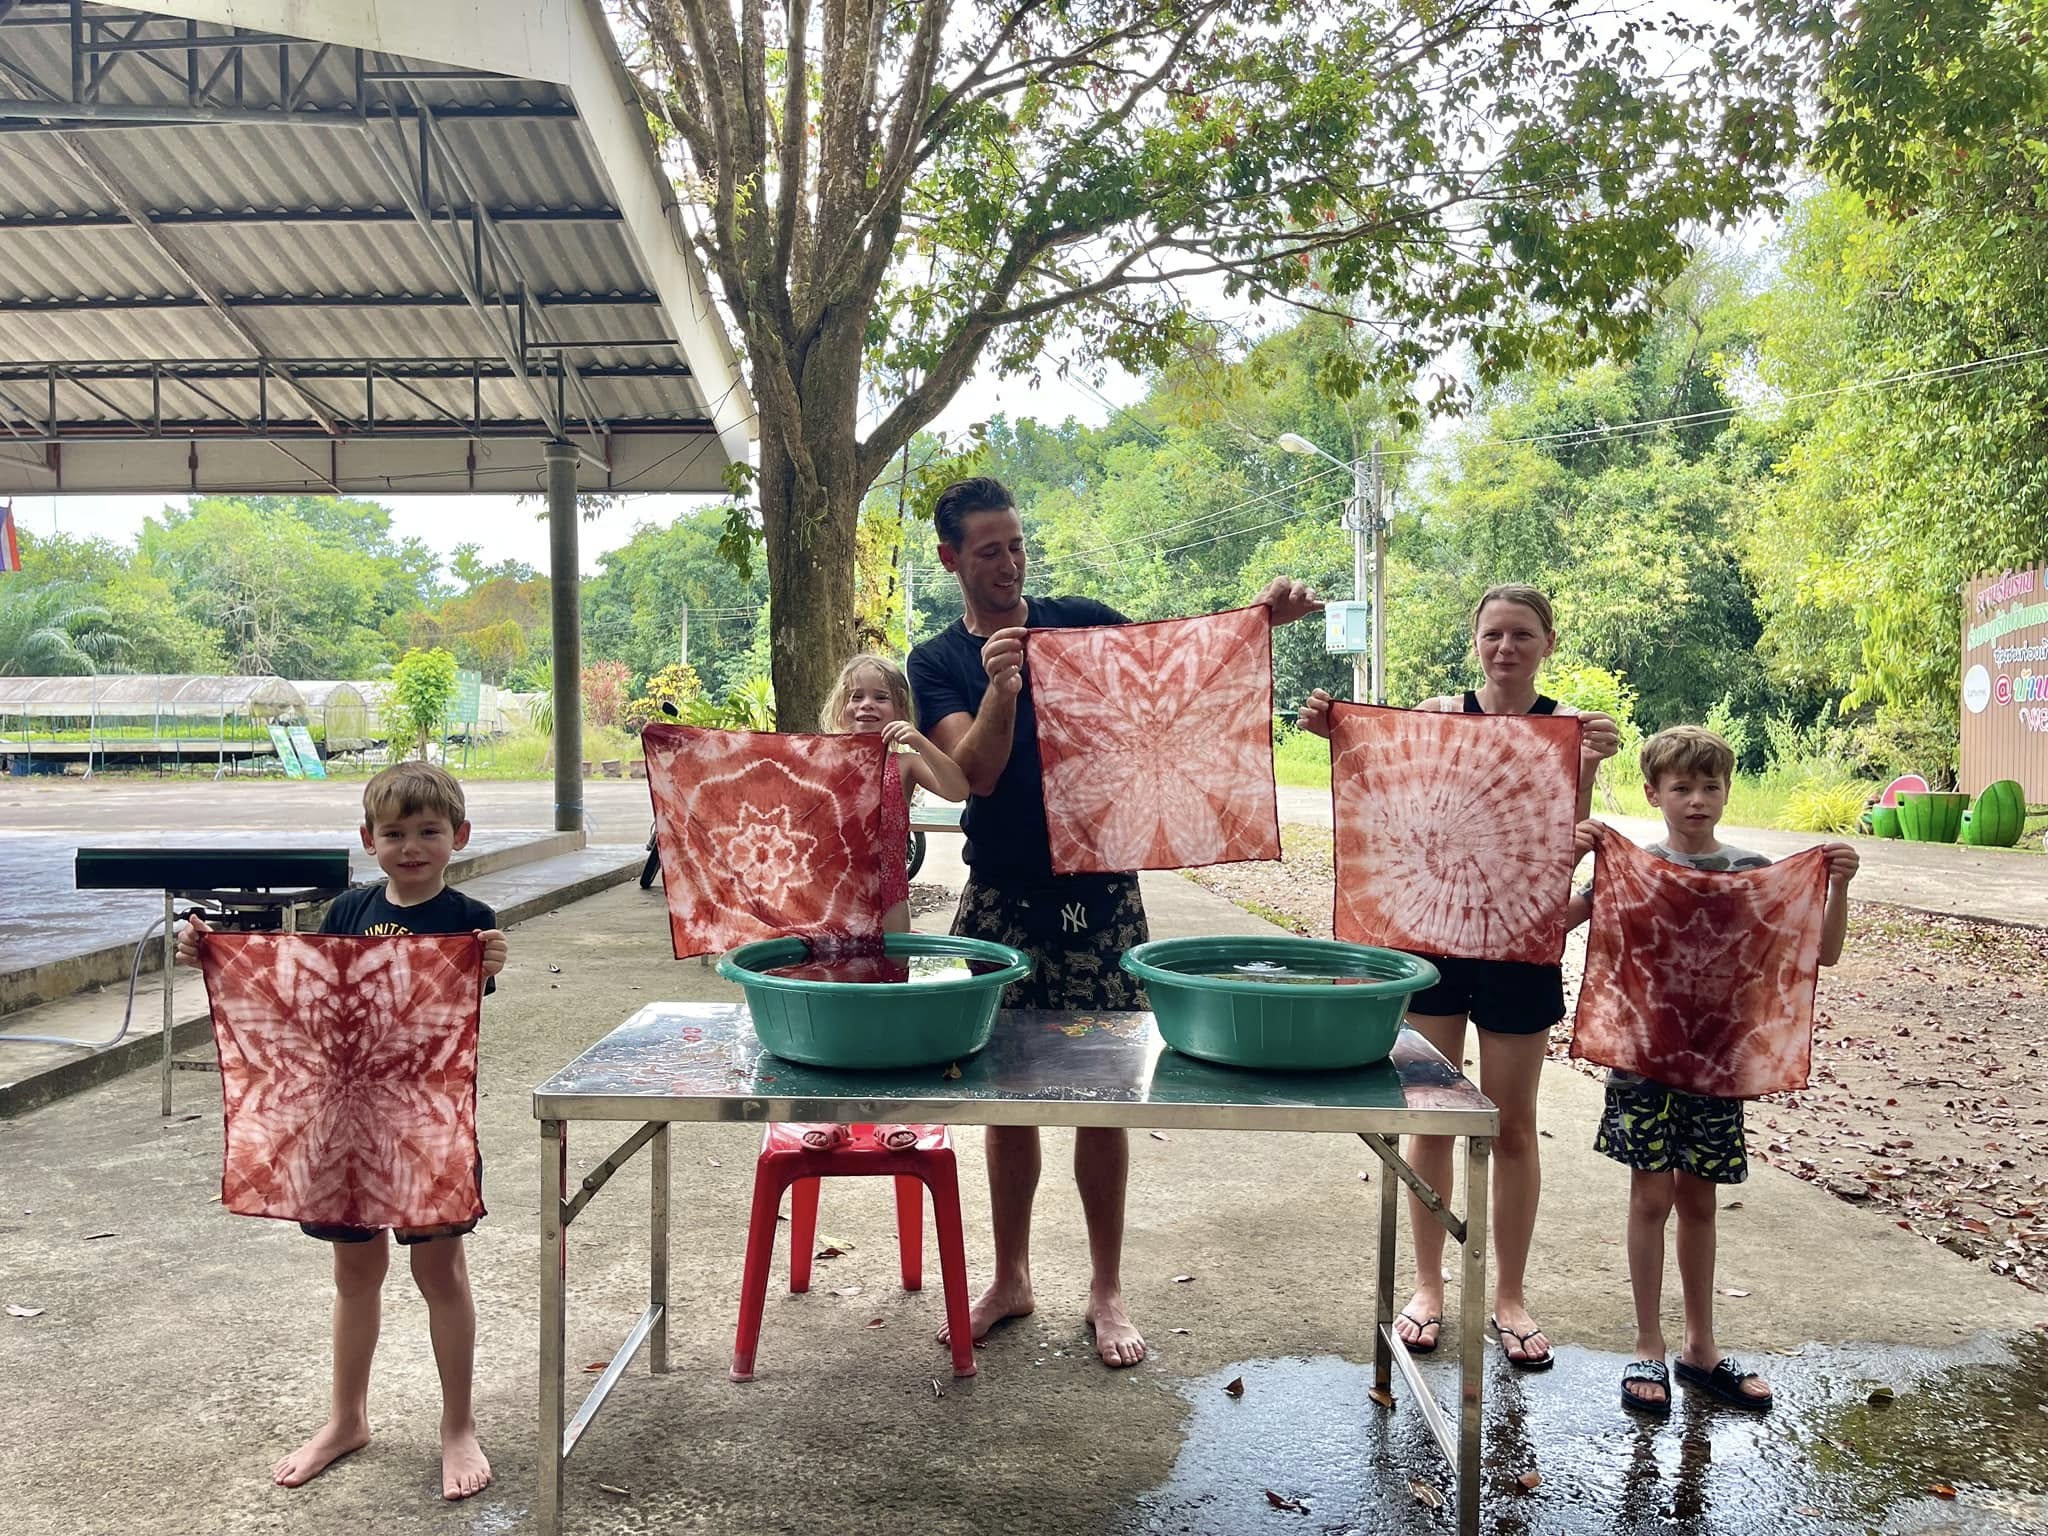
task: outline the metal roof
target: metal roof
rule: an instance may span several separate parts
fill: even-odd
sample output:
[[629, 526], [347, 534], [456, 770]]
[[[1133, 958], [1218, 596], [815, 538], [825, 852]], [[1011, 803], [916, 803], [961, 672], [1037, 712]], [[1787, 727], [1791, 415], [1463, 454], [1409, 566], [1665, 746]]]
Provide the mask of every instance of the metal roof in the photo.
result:
[[544, 441], [576, 443], [584, 490], [712, 490], [750, 441], [753, 410], [597, 0], [169, 0], [140, 7], [76, 0], [0, 0], [0, 491], [532, 492], [541, 486]]
[[0, 676], [0, 715], [33, 718], [176, 716], [268, 716], [303, 711], [306, 701], [292, 684], [272, 676], [207, 675], [90, 674], [52, 677]]

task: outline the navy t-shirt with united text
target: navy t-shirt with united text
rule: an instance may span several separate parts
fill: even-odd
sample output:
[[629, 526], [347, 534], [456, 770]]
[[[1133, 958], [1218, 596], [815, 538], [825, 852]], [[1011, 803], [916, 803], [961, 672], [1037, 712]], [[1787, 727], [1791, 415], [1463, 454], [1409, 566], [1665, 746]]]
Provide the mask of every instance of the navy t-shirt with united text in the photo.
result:
[[[1052, 875], [1035, 714], [1027, 664], [1024, 688], [1018, 697], [1011, 753], [991, 795], [969, 797], [962, 821], [966, 844], [963, 857], [980, 879], [1043, 879]], [[986, 639], [969, 633], [962, 618], [911, 651], [908, 670], [920, 730], [928, 735], [936, 722], [955, 713], [978, 714], [989, 681], [980, 656]], [[1026, 598], [1028, 627], [1035, 629], [1078, 628], [1127, 623], [1123, 614], [1091, 598]]]
[[[385, 882], [352, 887], [333, 900], [319, 930], [325, 934], [362, 936], [439, 935], [495, 930], [499, 922], [492, 908], [448, 885], [429, 900], [406, 907], [390, 902]], [[495, 991], [495, 978], [485, 978], [484, 994]]]

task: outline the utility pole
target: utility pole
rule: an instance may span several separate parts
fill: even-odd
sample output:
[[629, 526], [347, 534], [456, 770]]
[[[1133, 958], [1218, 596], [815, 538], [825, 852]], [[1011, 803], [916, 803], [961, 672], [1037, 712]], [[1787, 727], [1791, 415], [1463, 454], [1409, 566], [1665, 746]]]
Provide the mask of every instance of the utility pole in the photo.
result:
[[1371, 677], [1371, 702], [1384, 705], [1386, 688], [1385, 559], [1385, 535], [1387, 526], [1384, 463], [1380, 441], [1376, 436], [1371, 451], [1371, 551], [1372, 585], [1370, 617], [1372, 654]]
[[680, 605], [679, 663], [686, 666], [688, 662], [688, 643], [689, 609], [687, 603]]
[[[1353, 548], [1353, 591], [1355, 600], [1364, 600], [1368, 594], [1367, 469], [1366, 461], [1354, 459], [1350, 465], [1353, 477], [1352, 494], [1347, 505], [1344, 525], [1351, 532]], [[1352, 697], [1358, 702], [1376, 702], [1367, 653], [1354, 653], [1352, 657], [1353, 680]], [[1377, 633], [1377, 601], [1369, 614], [1373, 626], [1373, 634]]]

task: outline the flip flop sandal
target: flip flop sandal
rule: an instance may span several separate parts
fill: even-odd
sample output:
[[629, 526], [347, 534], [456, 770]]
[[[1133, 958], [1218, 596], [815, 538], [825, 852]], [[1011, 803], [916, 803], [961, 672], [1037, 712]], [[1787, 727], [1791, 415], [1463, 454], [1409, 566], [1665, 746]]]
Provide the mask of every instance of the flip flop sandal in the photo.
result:
[[831, 1151], [847, 1145], [851, 1139], [851, 1133], [845, 1124], [835, 1124], [807, 1127], [800, 1135], [801, 1142], [808, 1149], [820, 1151]]
[[[1659, 1419], [1668, 1419], [1671, 1411], [1671, 1390], [1669, 1372], [1664, 1360], [1645, 1360], [1630, 1362], [1622, 1373], [1620, 1394], [1624, 1408]], [[1660, 1387], [1665, 1395], [1661, 1400], [1648, 1398], [1628, 1389], [1631, 1382]]]
[[875, 1145], [888, 1150], [902, 1151], [914, 1148], [918, 1142], [918, 1132], [906, 1126], [897, 1125], [893, 1126], [876, 1126], [871, 1133]]
[[1525, 1352], [1529, 1349], [1528, 1340], [1542, 1333], [1540, 1326], [1521, 1333], [1502, 1327], [1495, 1317], [1489, 1317], [1489, 1325], [1499, 1338], [1504, 1357], [1513, 1368], [1528, 1372], [1538, 1372], [1550, 1370], [1556, 1361], [1553, 1353], [1547, 1353], [1540, 1357], [1518, 1357], [1508, 1352], [1507, 1340], [1512, 1337]]
[[1743, 1391], [1743, 1383], [1758, 1377], [1758, 1373], [1744, 1370], [1733, 1356], [1724, 1356], [1709, 1370], [1690, 1364], [1681, 1357], [1675, 1362], [1678, 1379], [1690, 1388], [1698, 1388], [1725, 1405], [1756, 1412], [1768, 1411], [1774, 1400], [1769, 1394], [1759, 1396]]
[[[1418, 1319], [1405, 1310], [1396, 1317], [1409, 1321], [1419, 1334], [1433, 1327], [1437, 1330], [1437, 1336], [1426, 1341], [1402, 1341], [1404, 1347], [1410, 1355], [1426, 1355], [1434, 1352], [1440, 1343], [1444, 1319], [1439, 1315], [1424, 1319]], [[1395, 1335], [1399, 1337], [1398, 1328]]]

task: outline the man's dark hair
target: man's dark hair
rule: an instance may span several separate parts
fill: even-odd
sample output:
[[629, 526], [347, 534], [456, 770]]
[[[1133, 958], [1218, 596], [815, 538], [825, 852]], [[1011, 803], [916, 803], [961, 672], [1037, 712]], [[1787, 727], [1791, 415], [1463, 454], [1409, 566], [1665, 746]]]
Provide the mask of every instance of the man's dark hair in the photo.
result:
[[933, 516], [938, 536], [948, 545], [957, 550], [963, 546], [965, 518], [977, 512], [1014, 510], [1015, 502], [1010, 490], [994, 477], [972, 477], [953, 482], [940, 491], [934, 503]]

